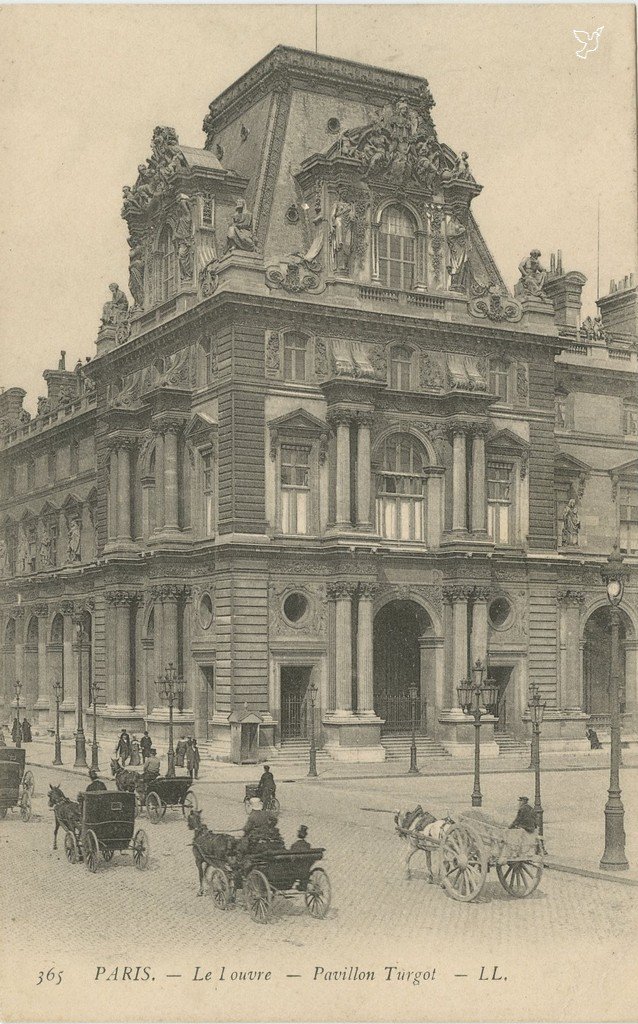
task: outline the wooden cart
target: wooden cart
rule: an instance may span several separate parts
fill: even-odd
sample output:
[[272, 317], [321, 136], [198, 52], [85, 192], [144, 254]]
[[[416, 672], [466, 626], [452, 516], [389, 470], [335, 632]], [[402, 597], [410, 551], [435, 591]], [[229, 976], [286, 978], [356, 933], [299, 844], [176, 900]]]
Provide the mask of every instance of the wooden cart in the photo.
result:
[[32, 798], [35, 787], [33, 774], [29, 768], [25, 770], [26, 752], [24, 748], [1, 747], [0, 752], [0, 819], [4, 819], [9, 808], [19, 807], [21, 819], [26, 822], [30, 820], [32, 812]]

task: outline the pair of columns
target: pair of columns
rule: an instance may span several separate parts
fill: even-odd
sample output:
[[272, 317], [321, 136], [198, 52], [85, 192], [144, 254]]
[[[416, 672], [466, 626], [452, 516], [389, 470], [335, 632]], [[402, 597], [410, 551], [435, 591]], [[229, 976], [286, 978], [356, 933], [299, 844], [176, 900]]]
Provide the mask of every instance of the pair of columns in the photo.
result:
[[130, 435], [119, 435], [109, 440], [110, 453], [109, 462], [109, 512], [108, 533], [110, 547], [125, 548], [132, 546], [132, 476], [131, 471], [132, 453], [139, 443], [138, 437]]
[[106, 600], [113, 610], [114, 620], [113, 644], [107, 643], [112, 655], [107, 659], [108, 669], [108, 677], [107, 704], [125, 708], [131, 708], [138, 703], [139, 697], [136, 693], [136, 681], [131, 676], [132, 660], [131, 642], [134, 635], [131, 624], [134, 612], [143, 595], [137, 591], [117, 590], [106, 592]]
[[352, 692], [353, 688], [352, 644], [352, 602], [357, 597], [357, 671], [356, 676], [357, 714], [374, 716], [373, 667], [373, 601], [376, 587], [368, 583], [352, 583], [348, 581], [336, 581], [328, 586], [328, 597], [335, 602], [335, 663], [336, 685], [334, 714], [338, 716], [348, 716], [353, 714]]
[[[458, 708], [458, 700], [457, 687], [461, 680], [468, 677], [475, 662], [479, 658], [485, 665], [487, 657], [488, 635], [488, 604], [491, 592], [488, 586], [459, 586], [444, 587], [443, 596], [444, 600], [451, 610], [451, 628], [446, 630], [448, 658], [447, 685], [447, 692], [445, 696], [445, 706], [449, 708]], [[469, 608], [471, 603], [472, 609], [472, 629], [470, 635], [469, 622]]]
[[358, 529], [371, 529], [371, 430], [373, 415], [371, 410], [334, 409], [329, 411], [328, 418], [336, 434], [336, 487], [335, 526], [339, 528], [352, 528], [351, 465], [351, 435], [353, 426], [356, 433], [355, 522]]
[[562, 710], [570, 712], [582, 712], [583, 702], [583, 654], [584, 644], [581, 640], [580, 621], [582, 609], [586, 600], [585, 592], [569, 589], [557, 593], [560, 616], [561, 682], [561, 689], [559, 703]]
[[[452, 530], [456, 532], [465, 532], [469, 530], [475, 534], [487, 534], [486, 458], [485, 439], [489, 429], [489, 424], [477, 424], [453, 423], [450, 427], [453, 463], [452, 468]], [[468, 523], [468, 487], [470, 496], [469, 519]], [[468, 445], [471, 453], [468, 472]]]

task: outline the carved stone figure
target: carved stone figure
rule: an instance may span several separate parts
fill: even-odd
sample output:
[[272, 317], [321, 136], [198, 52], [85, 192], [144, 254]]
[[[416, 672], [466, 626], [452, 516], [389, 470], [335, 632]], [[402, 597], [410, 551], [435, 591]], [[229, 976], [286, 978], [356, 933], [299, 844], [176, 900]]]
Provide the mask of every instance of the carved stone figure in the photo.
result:
[[555, 424], [559, 427], [566, 427], [566, 396], [558, 391], [555, 396]]
[[6, 542], [3, 538], [0, 538], [0, 578], [3, 578], [7, 576], [9, 572], [8, 555], [8, 550]]
[[80, 561], [80, 549], [81, 531], [79, 519], [73, 518], [68, 521], [68, 556], [70, 561]]
[[194, 263], [194, 253], [192, 207], [192, 201], [189, 196], [182, 193], [177, 198], [177, 206], [174, 224], [174, 233], [177, 246], [177, 255], [180, 271], [181, 280], [192, 280]]
[[126, 218], [148, 212], [149, 208], [157, 205], [157, 199], [169, 190], [177, 173], [187, 168], [187, 162], [179, 143], [177, 134], [173, 128], [165, 126], [157, 126], [154, 131], [151, 143], [151, 155], [145, 164], [138, 164], [138, 176], [134, 187], [125, 186], [123, 190], [123, 201], [122, 216]]
[[333, 206], [330, 217], [330, 243], [332, 266], [336, 271], [348, 272], [350, 267], [350, 261], [353, 248], [353, 229], [355, 217], [355, 209], [354, 204], [347, 201], [344, 196], [343, 191], [340, 191], [339, 196]]
[[318, 257], [323, 246], [323, 237], [318, 233], [306, 254], [294, 253], [281, 257], [266, 268], [265, 280], [269, 288], [281, 288], [292, 293], [297, 293], [305, 291], [317, 291], [321, 286], [321, 280], [318, 274], [321, 268], [321, 263]]
[[51, 564], [51, 539], [48, 529], [44, 528], [41, 538], [39, 548], [39, 563], [41, 568], [48, 568]]
[[545, 286], [547, 275], [547, 270], [541, 265], [540, 260], [541, 254], [539, 250], [535, 249], [531, 251], [529, 256], [521, 261], [518, 268], [521, 275], [520, 279], [515, 288], [515, 293], [522, 295], [530, 295], [540, 297], [545, 297]]
[[450, 279], [451, 288], [461, 290], [465, 284], [468, 255], [468, 239], [467, 228], [455, 214], [451, 214], [448, 221], [446, 235], [447, 235], [448, 251], [447, 268]]
[[144, 244], [142, 239], [131, 235], [127, 240], [130, 249], [129, 258], [129, 290], [133, 298], [134, 304], [134, 309], [142, 310], [144, 306], [144, 283], [145, 265]]
[[128, 312], [129, 306], [128, 299], [117, 283], [113, 283], [108, 286], [111, 292], [112, 298], [104, 304], [103, 309], [101, 322], [104, 327], [112, 326], [116, 326]]
[[244, 199], [238, 199], [236, 205], [235, 211], [232, 222], [228, 229], [226, 250], [230, 251], [234, 250], [249, 251], [251, 252], [255, 250], [255, 242], [253, 234], [253, 217], [252, 212], [247, 209]]
[[217, 112], [213, 101], [209, 105], [209, 112], [205, 117], [202, 125], [202, 129], [206, 134], [206, 141], [204, 147], [207, 150], [212, 150], [214, 145], [215, 135], [213, 128], [213, 122]]
[[28, 571], [29, 565], [29, 550], [27, 538], [23, 528], [19, 532], [17, 551], [17, 563], [19, 572], [24, 573]]
[[211, 295], [216, 291], [218, 284], [219, 276], [216, 267], [217, 261], [215, 258], [205, 266], [199, 273], [199, 284], [202, 297], [207, 297]]
[[43, 416], [48, 414], [51, 410], [51, 404], [49, 398], [46, 396], [39, 396], [37, 400], [37, 416]]
[[456, 158], [455, 166], [452, 172], [452, 177], [457, 180], [474, 180], [469, 167], [468, 158], [468, 153], [464, 151]]
[[570, 498], [563, 512], [562, 545], [578, 545], [580, 525], [581, 525], [578, 513], [576, 498]]

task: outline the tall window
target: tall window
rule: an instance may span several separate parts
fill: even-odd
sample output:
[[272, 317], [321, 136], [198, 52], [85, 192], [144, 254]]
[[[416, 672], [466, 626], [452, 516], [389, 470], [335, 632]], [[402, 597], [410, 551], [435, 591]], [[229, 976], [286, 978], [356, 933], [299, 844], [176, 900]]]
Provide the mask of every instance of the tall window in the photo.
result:
[[160, 237], [158, 266], [157, 295], [158, 301], [163, 301], [176, 294], [178, 285], [177, 272], [177, 261], [172, 231], [166, 226]]
[[306, 534], [310, 532], [310, 448], [290, 445], [281, 445], [281, 510], [282, 532], [286, 534]]
[[504, 360], [494, 359], [489, 361], [489, 384], [491, 393], [497, 395], [502, 403], [507, 403], [509, 399], [509, 366]]
[[397, 390], [407, 391], [411, 390], [411, 379], [412, 355], [410, 350], [402, 346], [398, 346], [391, 349], [390, 362], [390, 385], [392, 389]]
[[383, 536], [391, 539], [425, 541], [425, 497], [427, 456], [422, 447], [415, 439], [405, 435], [394, 435], [386, 440], [383, 449], [380, 471], [377, 476], [376, 510], [377, 514], [377, 530]]
[[201, 457], [202, 461], [203, 507], [204, 532], [206, 536], [213, 536], [215, 531], [214, 508], [214, 479], [215, 465], [212, 451], [202, 453]]
[[378, 252], [379, 274], [381, 282], [388, 287], [406, 290], [413, 289], [416, 264], [416, 231], [412, 217], [406, 210], [398, 206], [391, 206], [386, 208], [382, 215], [379, 230]]
[[489, 461], [487, 469], [488, 497], [488, 535], [495, 543], [506, 544], [510, 542], [511, 527], [510, 526], [512, 499], [512, 468], [510, 464], [501, 462]]
[[620, 551], [638, 553], [638, 482], [620, 486]]
[[307, 345], [307, 340], [303, 335], [292, 332], [284, 334], [284, 377], [289, 380], [298, 381], [305, 381], [307, 372], [306, 367]]

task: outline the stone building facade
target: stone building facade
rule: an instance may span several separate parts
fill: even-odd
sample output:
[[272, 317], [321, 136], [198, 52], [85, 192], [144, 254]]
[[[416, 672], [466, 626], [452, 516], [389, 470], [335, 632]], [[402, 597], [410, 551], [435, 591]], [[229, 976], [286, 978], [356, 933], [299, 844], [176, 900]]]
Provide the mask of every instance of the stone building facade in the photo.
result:
[[410, 727], [410, 687], [417, 687], [417, 729], [436, 749], [466, 753], [472, 731], [457, 704], [456, 686], [480, 656], [500, 686], [499, 712], [481, 732], [487, 755], [527, 736], [529, 683], [538, 683], [547, 705], [544, 738], [557, 749], [583, 747], [586, 722], [605, 728], [609, 663], [608, 612], [599, 570], [616, 540], [636, 570], [622, 605], [623, 709], [631, 727], [638, 693], [638, 443], [636, 288], [627, 278], [598, 301], [598, 317], [581, 317], [582, 274], [564, 271], [559, 253], [545, 270], [536, 251], [522, 259], [516, 294], [509, 294], [471, 211], [480, 190], [464, 153], [457, 154], [437, 138], [427, 81], [406, 75], [279, 46], [210, 104], [202, 150], [182, 146], [173, 128], [156, 127], [149, 156], [123, 194], [130, 252], [129, 294], [112, 284], [91, 361], [44, 372], [48, 389], [33, 419], [22, 408], [25, 392], [14, 386], [0, 394], [2, 717], [13, 717], [15, 679], [39, 730], [52, 727], [52, 682], [63, 682], [63, 727], [74, 729], [78, 683], [78, 627], [82, 624], [84, 704], [96, 693], [100, 734], [113, 737], [123, 726], [162, 738], [169, 717], [155, 684], [171, 662], [186, 683], [176, 728], [196, 733], [204, 750], [221, 757], [230, 753], [229, 714], [246, 708], [260, 716], [264, 756], [309, 735], [309, 685], [315, 684], [317, 741], [337, 760], [382, 760], [390, 738]]

